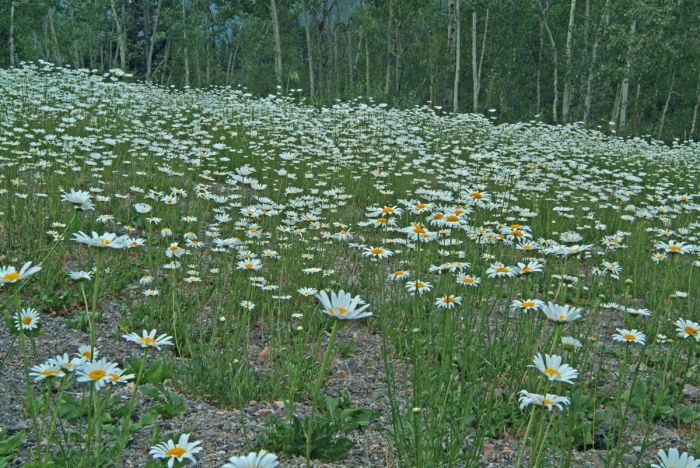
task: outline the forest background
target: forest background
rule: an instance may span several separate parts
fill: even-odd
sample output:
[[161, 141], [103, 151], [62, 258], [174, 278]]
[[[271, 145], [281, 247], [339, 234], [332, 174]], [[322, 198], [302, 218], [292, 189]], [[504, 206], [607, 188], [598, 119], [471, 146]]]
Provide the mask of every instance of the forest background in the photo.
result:
[[124, 78], [175, 87], [239, 86], [254, 95], [291, 94], [315, 105], [331, 105], [340, 101], [384, 102], [395, 107], [432, 106], [438, 113], [481, 112], [500, 122], [539, 121], [561, 124], [574, 123], [626, 137], [649, 137], [671, 141], [697, 138], [700, 100], [700, 9], [696, 0], [154, 0], [70, 0], [0, 1], [0, 66], [19, 66], [22, 61], [46, 60], [59, 66], [104, 71], [117, 68], [133, 76]]

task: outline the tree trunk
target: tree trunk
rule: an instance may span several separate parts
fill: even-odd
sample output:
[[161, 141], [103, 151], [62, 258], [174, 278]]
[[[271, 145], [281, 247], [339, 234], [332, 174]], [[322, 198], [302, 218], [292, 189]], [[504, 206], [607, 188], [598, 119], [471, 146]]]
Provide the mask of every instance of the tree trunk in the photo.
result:
[[279, 88], [282, 84], [282, 62], [281, 43], [279, 27], [279, 21], [276, 3], [276, 0], [271, 0], [271, 5], [270, 3], [272, 22], [274, 43], [275, 63], [275, 67], [276, 83]]
[[487, 6], [484, 27], [484, 31], [482, 39], [482, 44], [480, 57], [477, 62], [477, 18], [476, 5], [474, 5], [472, 20], [472, 63], [473, 85], [473, 112], [477, 114], [478, 110], [479, 93], [481, 86], [481, 72], [485, 50], [489, 19], [489, 9]]
[[10, 68], [15, 66], [14, 54], [15, 56], [14, 39], [14, 20], [15, 2], [11, 2], [11, 12], [9, 36], [9, 42], [10, 64]]
[[339, 0], [335, 0], [335, 4], [336, 18], [334, 32], [334, 45], [333, 49], [334, 55], [334, 65], [333, 88], [333, 96], [336, 97], [338, 96], [339, 83], [339, 55], [340, 33], [340, 4]]
[[54, 59], [56, 63], [61, 68], [63, 65], [62, 57], [58, 46], [58, 42], [53, 20], [53, 8], [48, 8], [48, 25], [52, 40], [53, 44], [54, 54]]
[[632, 138], [636, 137], [638, 120], [639, 120], [639, 103], [641, 88], [641, 78], [638, 78], [637, 90], [636, 95], [634, 111], [634, 116], [633, 133]]
[[347, 22], [347, 46], [348, 64], [349, 82], [351, 94], [354, 90], [353, 64], [352, 57], [353, 57], [352, 40], [350, 0], [346, 0]]
[[312, 54], [312, 47], [310, 31], [309, 27], [305, 0], [301, 0], [302, 6], [302, 12], [304, 20], [304, 24], [306, 33], [308, 56], [310, 79], [310, 99], [313, 103], [315, 93], [314, 72]]
[[401, 44], [401, 32], [403, 21], [399, 20], [396, 26], [395, 38], [396, 60], [395, 68], [396, 84], [396, 94], [397, 98], [400, 96], [402, 80], [402, 75], [403, 67], [402, 58], [404, 50]]
[[459, 84], [459, 76], [461, 64], [461, 23], [460, 6], [462, 2], [461, 0], [456, 0], [455, 5], [455, 19], [456, 23], [455, 34], [455, 68], [453, 92], [453, 115], [456, 115], [458, 110]]
[[612, 115], [609, 124], [612, 126], [616, 125], [618, 122], [620, 110], [621, 94], [621, 89], [622, 88], [618, 87], [616, 93], [616, 97], [614, 103]]
[[433, 46], [432, 31], [432, 27], [429, 22], [428, 31], [428, 41], [429, 63], [430, 71], [429, 69], [430, 83], [430, 87], [429, 91], [430, 95], [430, 108], [433, 109], [435, 100], [435, 68], [434, 64], [435, 62]]
[[146, 81], [150, 81], [151, 77], [151, 72], [153, 55], [155, 46], [157, 30], [158, 26], [161, 9], [162, 4], [163, 0], [158, 0], [158, 4], [152, 30], [152, 35], [149, 42], [149, 48], [147, 58], [147, 64]]
[[122, 26], [123, 17], [125, 12], [124, 11], [125, 7], [122, 1], [122, 21], [119, 20], [119, 15], [115, 5], [114, 0], [110, 0], [112, 12], [113, 13], [115, 25], [117, 30], [118, 44], [120, 51], [120, 67], [122, 71], [126, 72], [126, 50], [125, 35]]
[[693, 115], [690, 133], [688, 139], [692, 140], [695, 132], [698, 112], [698, 108], [700, 107], [700, 75], [698, 78], [698, 84], [696, 89], [696, 93], [697, 97], [695, 107], [694, 105]]
[[[190, 86], [190, 63], [189, 58], [187, 52], [187, 18], [185, 15], [185, 0], [182, 0], [182, 37], [185, 48], [183, 52], [185, 55], [185, 86]], [[172, 68], [170, 70], [172, 73]]]
[[554, 123], [558, 122], [558, 114], [557, 110], [558, 104], [558, 55], [555, 41], [546, 19], [546, 10], [548, 9], [549, 5], [544, 9], [539, 1], [538, 2], [540, 8], [545, 29], [549, 37], [553, 52], [554, 71], [553, 84], [554, 91], [553, 108], [553, 121]]
[[391, 74], [391, 57], [392, 53], [391, 32], [391, 28], [393, 21], [393, 0], [389, 0], [389, 20], [387, 26], [387, 51], [386, 68], [385, 91], [385, 95], [388, 95], [389, 93]]
[[675, 79], [676, 73], [674, 69], [672, 79], [667, 96], [663, 110], [659, 127], [659, 130], [657, 139], [661, 139], [663, 129], [667, 112], [673, 92], [673, 90], [675, 83]]
[[632, 54], [632, 49], [636, 26], [636, 20], [632, 21], [631, 31], [626, 60], [625, 72], [622, 84], [622, 91], [621, 104], [620, 119], [618, 131], [622, 136], [625, 133], [627, 108], [629, 91], [629, 76], [631, 64], [630, 65]]
[[[165, 84], [165, 75], [166, 77], [165, 70], [167, 65], [167, 61], [169, 56], [171, 44], [171, 40], [170, 37], [169, 37], [166, 43], [166, 47], [165, 49], [163, 61], [161, 65], [163, 69], [161, 76], [161, 86]], [[171, 69], [172, 71], [172, 66]]]
[[570, 105], [571, 83], [571, 67], [572, 45], [573, 34], [576, 4], [576, 0], [571, 0], [569, 21], [567, 34], [566, 47], [566, 67], [562, 107], [562, 119], [563, 123], [568, 123], [569, 109]]
[[363, 0], [360, 0], [360, 5], [362, 20], [363, 38], [365, 46], [366, 76], [366, 94], [369, 95], [370, 93], [370, 58], [368, 40], [363, 3]]
[[598, 27], [593, 44], [593, 50], [591, 54], [591, 60], [588, 66], [588, 78], [586, 81], [586, 96], [584, 102], [584, 106], [583, 121], [584, 125], [588, 126], [588, 120], [591, 114], [591, 102], [593, 77], [595, 77], [595, 73], [594, 73], [596, 61], [598, 57], [598, 47], [601, 37], [604, 36], [608, 29], [608, 25], [610, 24], [610, 0], [606, 0], [603, 12], [603, 27]]
[[541, 114], [541, 67], [543, 59], [544, 39], [544, 23], [541, 17], [540, 20], [540, 45], [538, 53], [537, 75], [536, 92], [537, 96], [536, 109], [536, 114], [538, 118]]

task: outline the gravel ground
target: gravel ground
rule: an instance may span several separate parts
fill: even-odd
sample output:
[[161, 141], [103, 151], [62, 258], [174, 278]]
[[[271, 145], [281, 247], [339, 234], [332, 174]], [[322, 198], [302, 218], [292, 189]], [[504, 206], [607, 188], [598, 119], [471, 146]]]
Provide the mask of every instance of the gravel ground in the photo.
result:
[[[381, 337], [369, 333], [361, 325], [353, 323], [340, 331], [338, 342], [354, 339], [358, 345], [354, 357], [349, 360], [336, 355], [332, 364], [332, 373], [324, 389], [325, 394], [336, 396], [343, 388], [347, 388], [355, 405], [379, 412], [385, 415], [372, 420], [368, 426], [353, 431], [350, 437], [356, 442], [347, 459], [337, 463], [313, 463], [317, 467], [387, 467], [398, 466], [382, 427], [390, 427], [388, 404], [383, 385], [384, 373], [380, 355]], [[252, 401], [243, 409], [229, 409], [215, 406], [199, 398], [183, 394], [188, 409], [185, 414], [170, 420], [159, 417], [158, 424], [161, 433], [191, 429], [191, 440], [202, 440], [203, 450], [197, 455], [198, 467], [220, 467], [230, 456], [248, 453], [242, 423], [249, 438], [263, 430], [266, 418], [272, 413], [284, 419], [285, 411], [283, 402]], [[0, 393], [6, 397], [0, 400], [0, 426], [11, 434], [21, 429], [28, 433], [17, 456], [9, 466], [20, 466], [31, 460], [29, 450], [35, 443], [23, 405], [26, 385], [22, 376], [22, 360], [16, 341], [7, 360], [0, 368]], [[67, 328], [62, 317], [51, 317], [44, 314], [41, 318], [45, 334], [35, 340], [40, 362], [57, 354], [74, 353], [79, 345], [89, 343], [88, 334]], [[97, 347], [105, 357], [121, 365], [131, 353], [138, 352], [133, 345], [115, 336], [116, 324], [119, 319], [117, 304], [108, 304], [96, 332]], [[481, 462], [482, 467], [514, 467], [517, 461], [518, 439], [507, 434], [501, 439], [485, 439]], [[689, 439], [688, 434], [681, 434], [676, 428], [659, 425], [650, 440], [662, 439], [660, 445], [646, 450], [640, 465], [652, 463], [659, 448], [677, 447], [683, 450]], [[126, 466], [143, 467], [148, 459], [149, 441], [153, 428], [147, 427], [137, 434], [125, 450], [124, 461]], [[573, 452], [574, 467], [603, 467], [604, 451]], [[255, 356], [262, 347], [251, 341], [250, 360], [256, 367], [268, 365], [263, 355]], [[281, 457], [280, 467], [304, 467], [304, 457]], [[12, 339], [5, 327], [0, 327], [0, 350], [4, 356]], [[147, 397], [139, 397], [136, 412], [141, 413], [149, 407], [151, 400]], [[622, 461], [623, 466], [633, 466], [638, 455], [630, 453]], [[299, 404], [294, 411], [298, 416], [309, 412], [308, 404]], [[130, 397], [130, 387], [121, 386], [116, 391], [126, 399]]]

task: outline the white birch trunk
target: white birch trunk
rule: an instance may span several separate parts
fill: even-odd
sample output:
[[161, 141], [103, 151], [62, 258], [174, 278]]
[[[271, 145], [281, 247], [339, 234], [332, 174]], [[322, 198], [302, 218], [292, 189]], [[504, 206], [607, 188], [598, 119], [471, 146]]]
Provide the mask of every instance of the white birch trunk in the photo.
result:
[[625, 73], [622, 84], [622, 91], [621, 104], [619, 128], [618, 131], [622, 134], [624, 134], [627, 120], [627, 111], [629, 92], [629, 76], [631, 64], [632, 50], [632, 46], [634, 38], [636, 26], [636, 20], [633, 20], [631, 28], [631, 32], [626, 60]]
[[456, 33], [455, 42], [455, 72], [453, 94], [453, 115], [456, 115], [458, 108], [459, 86], [459, 76], [461, 64], [461, 19], [460, 10], [461, 0], [456, 0], [455, 7], [455, 16], [456, 24], [455, 35]]
[[302, 0], [302, 12], [304, 19], [304, 23], [306, 35], [308, 55], [310, 79], [310, 100], [313, 102], [315, 94], [314, 70], [313, 65], [312, 51], [311, 36], [309, 27], [305, 0]]
[[570, 82], [571, 72], [571, 66], [572, 46], [574, 23], [575, 16], [576, 0], [571, 0], [569, 21], [567, 34], [566, 47], [566, 69], [562, 107], [562, 119], [563, 123], [567, 123], [568, 121], [570, 102], [571, 86]]
[[183, 29], [184, 51], [185, 77], [185, 86], [189, 86], [189, 77], [190, 73], [189, 69], [188, 48], [187, 34], [186, 27], [186, 17], [185, 0], [182, 0], [182, 25]]
[[281, 42], [279, 28], [279, 22], [277, 8], [275, 0], [271, 0], [271, 13], [273, 30], [275, 62], [276, 85], [281, 88], [282, 82], [282, 71]]

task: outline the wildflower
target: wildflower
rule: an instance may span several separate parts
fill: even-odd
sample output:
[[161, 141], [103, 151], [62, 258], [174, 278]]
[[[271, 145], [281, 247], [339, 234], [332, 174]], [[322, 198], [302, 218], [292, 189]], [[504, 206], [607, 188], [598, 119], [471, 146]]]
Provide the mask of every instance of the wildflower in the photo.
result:
[[129, 380], [132, 380], [136, 375], [132, 374], [123, 375], [124, 370], [116, 368], [108, 376], [108, 382], [114, 385], [118, 383], [125, 383]]
[[61, 196], [61, 201], [66, 201], [72, 204], [77, 207], [85, 204], [90, 202], [92, 195], [88, 192], [80, 190], [76, 191], [73, 189], [71, 189], [70, 193], [63, 193]]
[[246, 261], [241, 261], [237, 263], [237, 269], [248, 270], [259, 270], [262, 268], [262, 264], [260, 260], [255, 259], [251, 259]]
[[635, 329], [631, 330], [623, 329], [616, 329], [618, 333], [612, 335], [613, 340], [622, 342], [633, 343], [637, 343], [643, 345], [645, 345], [646, 335], [642, 333]]
[[227, 461], [230, 462], [225, 464], [220, 468], [275, 468], [280, 464], [277, 460], [277, 456], [262, 449], [259, 453], [252, 452], [245, 456], [232, 457]]
[[667, 454], [663, 449], [659, 450], [658, 455], [661, 464], [652, 464], [651, 468], [696, 468], [700, 467], [700, 460], [698, 460], [684, 452], [680, 454], [678, 449], [672, 447]]
[[244, 308], [249, 310], [253, 310], [255, 308], [255, 304], [249, 301], [243, 301], [239, 304]]
[[172, 230], [168, 227], [163, 227], [161, 230], [161, 236], [163, 237], [172, 236]]
[[40, 381], [48, 378], [57, 377], [62, 377], [65, 375], [62, 371], [60, 367], [50, 360], [46, 363], [35, 366], [31, 368], [29, 375], [30, 377], [34, 377], [34, 381]]
[[68, 273], [70, 278], [73, 280], [78, 281], [83, 280], [90, 281], [92, 278], [92, 272], [84, 271], [75, 271]]
[[456, 297], [452, 295], [448, 295], [438, 299], [435, 303], [436, 306], [440, 308], [446, 308], [451, 309], [455, 307], [455, 305], [461, 305], [461, 297]]
[[406, 279], [410, 276], [410, 272], [401, 270], [397, 270], [389, 275], [389, 279], [392, 280], [396, 281]]
[[368, 257], [372, 257], [372, 259], [383, 259], [393, 255], [393, 251], [379, 247], [369, 247], [365, 249], [362, 255]]
[[521, 309], [523, 312], [527, 312], [531, 310], [537, 310], [543, 306], [544, 302], [540, 300], [534, 299], [529, 299], [525, 300], [514, 300], [511, 304], [511, 308], [517, 309]]
[[561, 339], [562, 347], [567, 350], [573, 350], [582, 347], [582, 343], [578, 340], [572, 337], [564, 336], [565, 337], [561, 337]]
[[151, 205], [143, 203], [138, 203], [133, 206], [138, 213], [145, 214], [150, 212], [152, 208]]
[[535, 367], [547, 376], [550, 381], [564, 382], [565, 383], [573, 384], [572, 379], [576, 379], [578, 376], [578, 371], [567, 364], [561, 364], [562, 357], [557, 355], [551, 355], [546, 354], [544, 359], [539, 352], [533, 359], [533, 365], [527, 367]]
[[24, 279], [41, 270], [40, 266], [31, 267], [31, 262], [26, 262], [21, 268], [18, 273], [15, 268], [11, 266], [9, 267], [0, 267], [0, 286], [9, 283], [14, 283], [23, 279]]
[[307, 297], [316, 295], [319, 292], [314, 288], [300, 288], [297, 292], [303, 296]]
[[83, 357], [75, 357], [71, 359], [67, 353], [62, 354], [64, 355], [58, 355], [54, 358], [49, 360], [49, 362], [58, 367], [68, 372], [72, 372], [81, 366], [84, 361]]
[[563, 306], [554, 304], [550, 301], [547, 305], [542, 305], [541, 309], [550, 320], [561, 323], [573, 321], [581, 317], [581, 309], [579, 308], [573, 307], [567, 304]]
[[141, 345], [142, 348], [150, 347], [154, 347], [160, 351], [160, 346], [173, 345], [171, 341], [172, 338], [166, 334], [162, 334], [156, 337], [156, 328], [148, 332], [144, 329], [141, 336], [134, 332], [123, 336], [124, 339]]
[[371, 316], [372, 312], [362, 312], [370, 306], [366, 304], [358, 309], [355, 308], [363, 302], [359, 295], [353, 298], [351, 294], [341, 290], [337, 293], [331, 292], [330, 299], [326, 291], [322, 291], [315, 296], [321, 303], [324, 308], [324, 313], [342, 320], [358, 319]]
[[519, 270], [517, 267], [507, 267], [499, 263], [492, 264], [487, 270], [486, 273], [490, 278], [512, 277], [518, 274]]
[[27, 331], [32, 330], [38, 328], [39, 324], [39, 318], [38, 313], [35, 309], [31, 308], [21, 309], [18, 315], [14, 315], [13, 319], [15, 323], [15, 326], [18, 331], [20, 330], [20, 323], [21, 325], [21, 329]]
[[146, 286], [150, 284], [155, 279], [151, 276], [149, 275], [145, 275], [140, 278], [139, 282], [142, 286]]
[[521, 263], [517, 263], [517, 266], [519, 274], [523, 275], [536, 272], [543, 272], [544, 265], [537, 260], [532, 260], [527, 264]]
[[480, 283], [480, 278], [468, 275], [460, 274], [457, 278], [457, 283], [460, 284], [473, 287], [477, 287]]
[[115, 363], [108, 363], [105, 357], [97, 361], [86, 361], [76, 373], [78, 382], [94, 382], [96, 390], [105, 386], [109, 382], [111, 374], [115, 374], [115, 371], [120, 371]]
[[162, 442], [152, 447], [148, 453], [157, 459], [163, 459], [168, 458], [168, 467], [172, 468], [176, 459], [180, 463], [185, 457], [196, 464], [196, 461], [193, 455], [200, 452], [202, 450], [200, 441], [189, 443], [189, 434], [181, 434], [176, 445], [172, 439], [167, 442]]
[[93, 348], [91, 349], [90, 345], [81, 345], [78, 350], [76, 354], [79, 358], [89, 361], [91, 361], [99, 355], [99, 351]]
[[75, 238], [73, 240], [79, 243], [85, 244], [91, 247], [104, 248], [121, 249], [125, 248], [124, 237], [119, 237], [115, 234], [111, 233], [106, 233], [99, 235], [93, 231], [91, 237], [81, 231], [78, 233], [73, 234]]
[[105, 224], [108, 222], [113, 220], [115, 218], [111, 215], [101, 215], [95, 220], [104, 224]]
[[171, 243], [169, 247], [165, 250], [165, 254], [168, 258], [172, 258], [173, 256], [177, 257], [181, 257], [185, 252], [185, 249], [182, 248], [178, 246], [178, 243]]
[[414, 281], [410, 281], [406, 283], [406, 288], [409, 292], [413, 293], [418, 292], [422, 295], [423, 293], [428, 292], [432, 289], [432, 285], [428, 282], [423, 282], [419, 280]]
[[696, 339], [696, 341], [700, 341], [700, 324], [692, 321], [683, 319], [680, 319], [675, 322], [676, 327], [677, 325], [676, 331], [678, 332], [678, 336], [685, 338], [692, 337]]
[[338, 240], [345, 241], [352, 240], [352, 238], [353, 234], [348, 230], [343, 230], [339, 232], [332, 235], [332, 237]]
[[675, 254], [679, 254], [683, 255], [689, 253], [693, 253], [696, 249], [696, 247], [692, 245], [688, 245], [684, 242], [669, 241], [669, 243], [659, 242], [655, 245], [657, 249], [663, 250], [667, 253]]
[[545, 395], [530, 393], [523, 389], [519, 394], [520, 396], [519, 401], [521, 410], [530, 405], [533, 404], [537, 406], [546, 406], [550, 412], [556, 406], [561, 412], [563, 409], [562, 405], [569, 405], [570, 401], [569, 398], [557, 396], [558, 395], [548, 394]]

